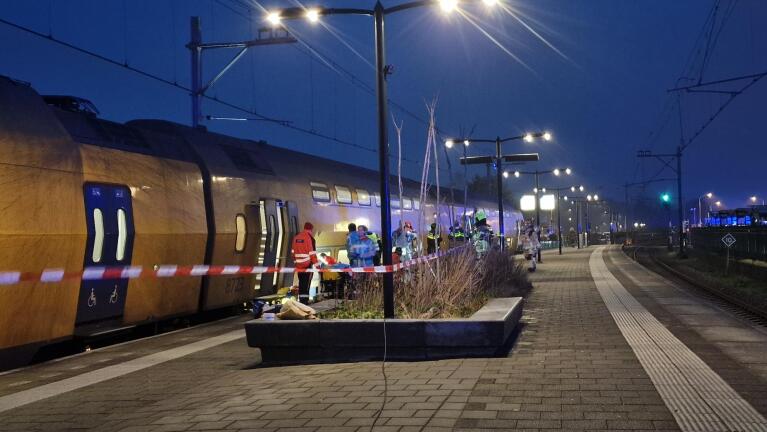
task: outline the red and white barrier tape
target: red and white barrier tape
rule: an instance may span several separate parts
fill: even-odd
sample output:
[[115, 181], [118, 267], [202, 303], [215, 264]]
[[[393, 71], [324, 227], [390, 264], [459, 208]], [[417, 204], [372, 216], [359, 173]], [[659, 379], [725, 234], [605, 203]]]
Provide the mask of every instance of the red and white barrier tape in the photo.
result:
[[157, 265], [150, 269], [142, 266], [129, 266], [85, 267], [82, 271], [68, 272], [63, 269], [45, 269], [39, 272], [0, 271], [0, 285], [12, 285], [24, 282], [33, 282], [52, 283], [75, 279], [90, 280], [153, 278], [160, 278], [194, 276], [222, 276], [278, 273], [392, 273], [419, 263], [424, 263], [448, 255], [462, 248], [455, 248], [445, 252], [439, 252], [429, 255], [412, 259], [399, 264], [363, 267], [338, 268], [340, 269], [326, 268], [318, 269], [314, 268], [300, 269], [293, 267], [277, 267], [226, 265]]

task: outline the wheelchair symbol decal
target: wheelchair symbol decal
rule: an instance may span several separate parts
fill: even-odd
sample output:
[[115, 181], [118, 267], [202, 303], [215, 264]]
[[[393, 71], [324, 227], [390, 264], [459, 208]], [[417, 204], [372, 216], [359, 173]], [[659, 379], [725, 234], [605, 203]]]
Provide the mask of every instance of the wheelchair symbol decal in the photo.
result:
[[97, 301], [95, 294], [95, 290], [93, 289], [91, 289], [91, 293], [88, 299], [87, 303], [88, 307], [93, 307], [96, 305]]
[[116, 284], [114, 290], [112, 293], [109, 299], [109, 303], [112, 304], [116, 303], [118, 298], [117, 287], [117, 285]]

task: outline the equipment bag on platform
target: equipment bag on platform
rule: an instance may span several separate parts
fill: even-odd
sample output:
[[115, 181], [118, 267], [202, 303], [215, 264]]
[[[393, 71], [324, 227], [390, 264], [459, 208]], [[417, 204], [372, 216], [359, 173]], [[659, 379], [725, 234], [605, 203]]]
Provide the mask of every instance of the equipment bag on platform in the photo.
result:
[[291, 299], [286, 301], [282, 306], [281, 312], [276, 315], [279, 319], [292, 320], [296, 320], [317, 319], [316, 312], [313, 308]]

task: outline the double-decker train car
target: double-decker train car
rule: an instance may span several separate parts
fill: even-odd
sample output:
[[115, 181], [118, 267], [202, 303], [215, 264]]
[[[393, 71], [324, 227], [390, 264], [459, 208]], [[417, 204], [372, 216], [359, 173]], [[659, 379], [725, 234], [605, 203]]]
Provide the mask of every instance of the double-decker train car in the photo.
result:
[[[100, 119], [91, 103], [74, 97], [42, 97], [28, 84], [0, 76], [0, 271], [36, 271], [52, 267], [76, 272], [86, 266], [227, 264], [269, 266], [291, 266], [290, 243], [306, 221], [314, 223], [318, 249], [344, 261], [347, 225], [354, 221], [380, 233], [380, 201], [377, 172], [347, 164], [269, 145], [265, 142], [238, 139], [161, 120], [136, 120], [123, 124]], [[27, 361], [42, 345], [236, 305], [292, 284], [293, 275], [277, 273], [265, 275], [104, 280], [67, 280], [55, 283], [26, 282], [0, 287], [0, 370]], [[397, 193], [396, 179], [392, 178], [392, 222], [411, 221], [423, 235], [431, 222], [438, 221], [446, 233], [448, 224], [482, 208], [496, 227], [499, 215], [490, 199], [462, 202], [463, 191], [444, 191], [437, 207], [434, 193], [422, 203], [418, 198], [419, 182], [405, 180], [401, 203]], [[506, 227], [514, 227], [521, 214], [511, 211], [504, 215]]]

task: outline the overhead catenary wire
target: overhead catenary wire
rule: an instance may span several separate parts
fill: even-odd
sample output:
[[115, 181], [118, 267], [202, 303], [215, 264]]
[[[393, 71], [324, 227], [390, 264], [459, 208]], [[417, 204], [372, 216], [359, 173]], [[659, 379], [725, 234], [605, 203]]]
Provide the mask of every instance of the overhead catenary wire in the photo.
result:
[[[192, 91], [190, 88], [162, 77], [129, 65], [62, 40], [10, 21], [0, 18], [0, 23], [41, 38], [112, 65], [119, 67], [155, 81], [183, 91], [191, 95]], [[260, 113], [253, 109], [249, 109], [233, 103], [208, 95], [201, 95], [206, 99], [238, 111], [255, 116], [260, 119], [275, 123], [281, 127], [334, 142], [377, 154], [378, 150], [349, 141], [337, 138], [326, 134], [293, 124], [285, 123], [283, 119], [277, 119]], [[402, 158], [406, 161], [420, 166], [420, 161], [416, 161]]]
[[[298, 50], [308, 56], [316, 56], [321, 60], [322, 64], [332, 71], [340, 75], [354, 85], [373, 96], [376, 94], [375, 88], [334, 60], [325, 52], [306, 40], [305, 38], [300, 38], [300, 45], [293, 45], [293, 48]], [[429, 127], [429, 121], [391, 98], [388, 98], [388, 104], [425, 126]], [[366, 59], [345, 41], [329, 26], [323, 25], [323, 27], [364, 62], [370, 65], [370, 62]], [[241, 0], [229, 0], [243, 7], [247, 7], [251, 11], [255, 10], [248, 5], [243, 5]], [[235, 13], [252, 22], [252, 18], [248, 15], [236, 11]], [[437, 128], [438, 132], [443, 135], [447, 135], [445, 132]], [[295, 29], [291, 27], [291, 33], [295, 33]]]

